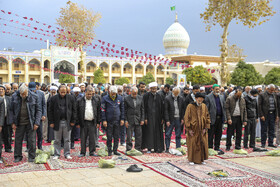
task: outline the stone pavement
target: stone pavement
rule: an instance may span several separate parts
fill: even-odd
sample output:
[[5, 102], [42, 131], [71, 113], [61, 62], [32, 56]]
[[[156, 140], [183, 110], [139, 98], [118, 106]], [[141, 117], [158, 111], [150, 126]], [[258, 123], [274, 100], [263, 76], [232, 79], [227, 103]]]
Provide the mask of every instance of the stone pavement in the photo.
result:
[[[14, 186], [18, 186], [22, 187], [27, 186], [86, 186], [91, 186], [102, 185], [102, 187], [111, 186], [123, 187], [128, 186], [181, 186], [181, 185], [141, 165], [137, 165], [145, 169], [140, 173], [130, 173], [126, 172], [127, 165], [119, 165], [114, 168], [110, 169], [91, 168], [81, 169], [70, 169], [50, 171], [40, 171], [20, 173], [0, 174], [0, 186], [6, 186], [10, 187]], [[236, 163], [254, 168], [270, 173], [280, 176], [280, 161], [279, 157], [270, 157], [260, 157], [242, 158], [228, 159], [228, 160]]]

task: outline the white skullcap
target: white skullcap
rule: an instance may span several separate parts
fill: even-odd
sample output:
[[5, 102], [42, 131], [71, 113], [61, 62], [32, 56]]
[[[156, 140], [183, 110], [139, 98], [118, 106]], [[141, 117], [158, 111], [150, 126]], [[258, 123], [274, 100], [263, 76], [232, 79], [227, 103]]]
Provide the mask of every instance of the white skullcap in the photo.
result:
[[200, 91], [201, 90], [205, 91], [205, 87], [200, 87]]
[[50, 89], [50, 91], [54, 90], [57, 91], [59, 89], [55, 86], [51, 86]]
[[110, 86], [109, 91], [109, 92], [113, 93], [117, 93], [117, 87], [115, 86]]
[[255, 85], [255, 89], [262, 88], [262, 86], [261, 85], [257, 85], [256, 87]]
[[73, 92], [81, 92], [81, 89], [78, 87], [74, 87], [73, 90]]
[[79, 84], [79, 86], [86, 86], [84, 85], [86, 84], [83, 83]]
[[156, 87], [159, 85], [155, 82], [153, 82], [149, 84], [149, 88]]
[[193, 86], [191, 86], [188, 88], [192, 90], [193, 88]]

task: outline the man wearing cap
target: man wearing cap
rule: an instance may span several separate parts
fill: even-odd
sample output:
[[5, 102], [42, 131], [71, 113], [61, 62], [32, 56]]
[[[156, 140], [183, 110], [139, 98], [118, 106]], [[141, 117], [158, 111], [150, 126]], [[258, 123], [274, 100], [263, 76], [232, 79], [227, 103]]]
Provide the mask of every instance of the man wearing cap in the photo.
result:
[[250, 139], [249, 146], [255, 150], [256, 150], [255, 146], [256, 128], [256, 123], [258, 120], [258, 109], [257, 100], [258, 92], [256, 89], [252, 89], [249, 94], [244, 97], [244, 98], [246, 102], [247, 120], [247, 124], [245, 127], [244, 142], [243, 140], [244, 148], [247, 149], [248, 149], [248, 137], [250, 134]]
[[25, 132], [27, 136], [28, 152], [28, 161], [33, 163], [35, 158], [36, 144], [36, 131], [40, 125], [42, 114], [42, 107], [41, 107], [38, 99], [38, 95], [33, 92], [29, 91], [26, 84], [22, 84], [19, 89], [19, 91], [17, 91], [12, 95], [11, 106], [11, 111], [10, 120], [12, 124], [12, 128], [16, 131], [15, 134], [14, 162], [20, 162], [22, 159], [22, 144]]
[[46, 118], [46, 108], [45, 97], [44, 92], [43, 92], [37, 89], [39, 89], [39, 85], [34, 82], [30, 82], [28, 86], [30, 91], [36, 94], [38, 97], [39, 106], [41, 107], [42, 114], [40, 124], [37, 130], [36, 129], [37, 137], [37, 145], [38, 149], [42, 150], [43, 131], [43, 126], [42, 122], [44, 122]]
[[208, 159], [208, 137], [207, 132], [209, 128], [210, 130], [210, 115], [209, 115], [207, 107], [203, 102], [205, 96], [201, 93], [197, 92], [195, 96], [195, 101], [188, 105], [184, 118], [185, 127], [187, 131], [187, 135], [188, 159], [190, 163], [190, 165], [199, 164], [206, 164], [204, 161]]
[[143, 96], [144, 105], [144, 109], [145, 125], [143, 126], [142, 147], [143, 149], [146, 148], [148, 149], [148, 153], [151, 153], [151, 149], [154, 149], [155, 152], [160, 153], [164, 151], [164, 147], [163, 128], [163, 117], [164, 107], [162, 99], [159, 93], [157, 93], [157, 86], [158, 86], [156, 82], [153, 82], [149, 84], [149, 88], [152, 90]]
[[227, 134], [226, 146], [226, 150], [229, 151], [232, 144], [232, 136], [234, 135], [234, 131], [236, 130], [235, 147], [235, 149], [239, 150], [241, 149], [242, 125], [246, 126], [247, 124], [247, 120], [246, 103], [243, 97], [242, 96], [242, 88], [240, 87], [236, 87], [234, 91], [234, 95], [230, 96], [226, 99], [226, 103], [225, 107], [226, 111], [226, 117], [228, 121]]
[[113, 152], [116, 156], [121, 154], [117, 152], [119, 140], [119, 128], [124, 125], [124, 102], [122, 97], [117, 94], [117, 87], [115, 86], [110, 86], [109, 91], [109, 95], [105, 95], [102, 99], [101, 105], [102, 117], [103, 126], [108, 129], [107, 130], [107, 141], [108, 155], [111, 156], [112, 154], [112, 138], [114, 138], [114, 143]]
[[66, 93], [67, 89], [66, 85], [60, 85], [58, 89], [59, 93], [51, 97], [49, 105], [48, 114], [49, 119], [50, 127], [54, 129], [54, 134], [55, 140], [54, 145], [55, 151], [53, 159], [59, 159], [61, 151], [61, 140], [63, 136], [64, 144], [64, 155], [66, 159], [73, 159], [70, 155], [70, 140], [71, 130], [72, 128], [75, 124], [77, 118], [76, 107], [76, 103], [74, 97], [69, 94]]
[[211, 94], [207, 95], [205, 99], [208, 110], [210, 115], [211, 123], [210, 128], [208, 132], [208, 147], [212, 149], [213, 149], [213, 139], [214, 141], [214, 149], [220, 153], [221, 154], [225, 153], [220, 149], [220, 143], [222, 135], [223, 128], [223, 124], [226, 120], [225, 103], [225, 99], [223, 95], [220, 95], [220, 87], [217, 83], [213, 85], [213, 90]]
[[12, 141], [12, 132], [11, 123], [9, 117], [10, 113], [11, 101], [11, 97], [5, 95], [5, 90], [6, 90], [5, 86], [1, 85], [0, 86], [0, 97], [4, 99], [4, 106], [5, 108], [4, 119], [5, 117], [4, 122], [2, 129], [2, 137], [4, 142], [3, 142], [5, 146], [5, 152], [11, 153], [12, 152], [11, 148], [12, 149], [11, 145]]

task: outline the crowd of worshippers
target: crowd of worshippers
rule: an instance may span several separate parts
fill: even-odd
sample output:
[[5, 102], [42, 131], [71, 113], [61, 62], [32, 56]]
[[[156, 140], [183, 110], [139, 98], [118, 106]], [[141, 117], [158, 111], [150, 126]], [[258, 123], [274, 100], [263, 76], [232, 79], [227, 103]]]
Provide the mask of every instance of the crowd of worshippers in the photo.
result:
[[[147, 153], [169, 153], [172, 135], [175, 130], [175, 138], [176, 148], [180, 148], [182, 134], [186, 134], [189, 164], [205, 164], [204, 160], [208, 159], [208, 149], [212, 148], [222, 154], [233, 149], [241, 149], [242, 129], [245, 128], [243, 143], [243, 149], [251, 148], [255, 151], [267, 146], [275, 148], [279, 145], [280, 136], [279, 129], [280, 98], [279, 89], [274, 85], [247, 86], [244, 88], [237, 86], [222, 87], [216, 84], [206, 87], [196, 85], [192, 86], [187, 85], [183, 88], [167, 85], [158, 86], [155, 81], [147, 85], [141, 81], [138, 85], [130, 85], [116, 86], [108, 84], [89, 85], [84, 83], [76, 84], [47, 85], [36, 82], [30, 82], [29, 84], [23, 83], [19, 85], [15, 83], [0, 85], [0, 159], [3, 147], [7, 153], [14, 153], [14, 162], [22, 161], [23, 142], [27, 142], [25, 150], [28, 154], [28, 162], [34, 162], [36, 149], [43, 149], [42, 145], [43, 141], [49, 143], [54, 140], [54, 159], [59, 159], [62, 148], [65, 159], [72, 159], [70, 150], [75, 148], [75, 141], [80, 141], [81, 150], [79, 157], [85, 157], [88, 146], [89, 156], [96, 156], [96, 150], [99, 146], [99, 134], [101, 129], [106, 134], [107, 138], [106, 144], [108, 149], [108, 155], [119, 155], [118, 146], [126, 146], [126, 151], [133, 149]], [[222, 135], [226, 123], [226, 149], [220, 149]], [[256, 146], [255, 140], [256, 136], [261, 137], [261, 148]], [[233, 136], [235, 140], [235, 148], [231, 148]], [[133, 137], [136, 139], [133, 147]], [[276, 137], [276, 144], [273, 142]]]

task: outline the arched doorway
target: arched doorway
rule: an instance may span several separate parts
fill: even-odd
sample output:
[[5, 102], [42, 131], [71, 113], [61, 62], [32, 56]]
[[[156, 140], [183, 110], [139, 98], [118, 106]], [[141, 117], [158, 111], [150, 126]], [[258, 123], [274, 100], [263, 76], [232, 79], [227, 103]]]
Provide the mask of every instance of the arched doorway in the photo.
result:
[[29, 61], [29, 71], [39, 71], [40, 69], [40, 62], [36, 59], [31, 59], [33, 60]]
[[124, 74], [132, 74], [132, 65], [128, 63], [127, 62], [124, 66], [123, 71]]
[[74, 66], [74, 65], [67, 61], [63, 60], [64, 61], [61, 61], [55, 64], [54, 67], [55, 72], [54, 73], [54, 79], [59, 79], [59, 77], [60, 73], [56, 72], [57, 71], [64, 72], [72, 74], [74, 74], [75, 67]]
[[44, 66], [45, 70], [43, 71], [49, 71], [50, 69], [50, 61], [49, 60], [45, 60], [44, 62]]
[[44, 78], [44, 83], [48, 85], [50, 84], [50, 78], [47, 74]]
[[157, 74], [159, 75], [163, 75], [164, 74], [163, 69], [165, 68], [161, 65], [160, 65], [158, 66], [157, 67]]
[[96, 64], [92, 62], [89, 62], [86, 67], [86, 72], [89, 73], [94, 73], [94, 72], [96, 69]]
[[109, 73], [109, 67], [107, 63], [106, 62], [102, 62], [99, 66], [101, 70], [105, 73]]
[[112, 73], [121, 73], [121, 71], [120, 67], [121, 67], [119, 63], [118, 64], [117, 62], [113, 64], [112, 67]]
[[8, 70], [8, 62], [6, 58], [2, 57], [0, 57], [0, 70]]
[[144, 72], [144, 70], [143, 65], [139, 64], [137, 64], [135, 68], [135, 74], [143, 74]]
[[146, 73], [152, 73], [153, 75], [154, 71], [154, 65], [153, 67], [150, 63], [146, 68]]

